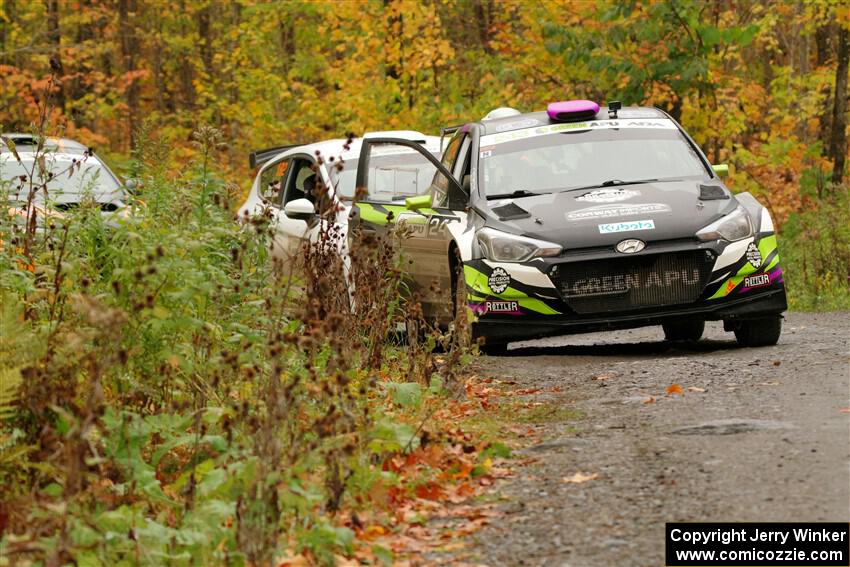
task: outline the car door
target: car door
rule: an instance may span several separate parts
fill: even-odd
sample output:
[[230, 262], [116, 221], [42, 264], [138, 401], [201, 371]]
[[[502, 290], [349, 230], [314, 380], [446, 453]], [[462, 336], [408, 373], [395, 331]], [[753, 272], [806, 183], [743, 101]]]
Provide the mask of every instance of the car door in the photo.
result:
[[317, 224], [314, 219], [294, 218], [287, 215], [285, 211], [287, 204], [298, 199], [307, 199], [314, 203], [315, 197], [310, 186], [310, 179], [318, 175], [313, 157], [306, 154], [296, 154], [288, 158], [288, 165], [286, 175], [282, 180], [281, 204], [276, 213], [277, 217], [275, 240], [276, 241], [275, 256], [286, 262], [291, 263], [299, 258], [302, 243], [317, 229]]
[[405, 267], [411, 287], [421, 298], [426, 317], [443, 319], [444, 311], [452, 305], [451, 285], [452, 277], [449, 260], [451, 237], [446, 224], [460, 221], [460, 217], [446, 206], [409, 206], [405, 203], [410, 197], [431, 196], [448, 192], [455, 195], [463, 190], [447, 168], [419, 144], [406, 140], [387, 138], [374, 138], [363, 141], [358, 167], [356, 185], [364, 194], [356, 206], [355, 222], [362, 230], [385, 231], [389, 223], [404, 223], [407, 229], [400, 245], [403, 258], [409, 262]]

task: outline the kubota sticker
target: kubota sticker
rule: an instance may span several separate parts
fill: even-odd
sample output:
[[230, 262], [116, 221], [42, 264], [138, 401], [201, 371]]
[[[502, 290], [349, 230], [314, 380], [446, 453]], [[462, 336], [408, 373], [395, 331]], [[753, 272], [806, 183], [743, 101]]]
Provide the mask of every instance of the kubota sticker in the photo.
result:
[[640, 220], [636, 221], [600, 224], [598, 226], [599, 232], [603, 234], [623, 232], [634, 231], [655, 230], [654, 220]]

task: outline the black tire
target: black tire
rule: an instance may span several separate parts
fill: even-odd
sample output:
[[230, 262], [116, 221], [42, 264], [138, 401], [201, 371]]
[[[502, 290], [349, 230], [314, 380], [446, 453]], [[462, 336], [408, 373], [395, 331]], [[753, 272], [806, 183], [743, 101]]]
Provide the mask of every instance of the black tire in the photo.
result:
[[665, 340], [677, 342], [690, 341], [698, 341], [703, 335], [705, 324], [704, 320], [695, 319], [689, 320], [675, 321], [662, 324], [665, 336]]
[[739, 345], [745, 347], [752, 347], [771, 346], [776, 344], [781, 334], [782, 318], [779, 316], [773, 316], [764, 318], [740, 321], [734, 329], [734, 334]]
[[454, 248], [452, 252], [451, 268], [453, 272], [452, 285], [452, 321], [449, 326], [451, 337], [449, 348], [453, 350], [459, 348], [463, 349], [468, 348], [472, 345], [472, 329], [469, 320], [469, 309], [467, 299], [466, 283], [464, 274], [463, 265], [458, 249]]
[[479, 346], [479, 351], [484, 354], [490, 356], [506, 356], [508, 348], [508, 343], [500, 343], [498, 344], [483, 344]]

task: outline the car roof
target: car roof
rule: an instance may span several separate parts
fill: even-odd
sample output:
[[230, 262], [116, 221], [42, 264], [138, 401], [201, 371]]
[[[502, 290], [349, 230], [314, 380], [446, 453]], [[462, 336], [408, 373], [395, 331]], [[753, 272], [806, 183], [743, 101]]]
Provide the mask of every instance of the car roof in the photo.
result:
[[[44, 139], [44, 146], [49, 149], [70, 154], [82, 154], [89, 150], [87, 146], [70, 138], [48, 137]], [[0, 135], [4, 138], [12, 140], [19, 152], [33, 152], [28, 148], [38, 146], [38, 138], [29, 133], [1, 133]], [[0, 144], [0, 152], [4, 152], [9, 151], [5, 144]]]
[[[481, 128], [481, 135], [485, 135], [521, 129], [541, 125], [557, 123], [550, 119], [546, 111], [533, 112], [500, 118], [478, 121]], [[659, 109], [652, 107], [624, 107], [617, 111], [617, 119], [624, 119], [651, 118], [669, 119], [668, 115]], [[594, 118], [587, 120], [609, 120], [608, 107], [600, 107], [599, 111]]]
[[426, 135], [418, 132], [406, 130], [390, 131], [368, 132], [361, 138], [355, 138], [350, 141], [348, 149], [344, 149], [348, 140], [343, 138], [327, 140], [299, 146], [289, 147], [270, 159], [263, 166], [263, 170], [268, 163], [278, 161], [283, 155], [306, 154], [313, 156], [320, 155], [327, 158], [350, 160], [358, 159], [364, 139], [387, 138], [394, 138], [417, 142], [430, 152], [435, 153], [441, 151], [441, 140], [439, 136]]

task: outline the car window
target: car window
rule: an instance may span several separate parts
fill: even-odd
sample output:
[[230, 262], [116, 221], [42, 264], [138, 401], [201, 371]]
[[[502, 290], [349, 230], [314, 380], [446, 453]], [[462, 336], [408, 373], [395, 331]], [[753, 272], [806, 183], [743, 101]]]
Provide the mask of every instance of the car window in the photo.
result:
[[306, 198], [312, 202], [316, 201], [315, 189], [318, 176], [313, 162], [305, 158], [298, 158], [293, 161], [292, 171], [287, 181], [287, 187], [284, 200], [284, 204], [294, 200]]
[[[410, 196], [422, 195], [428, 192], [436, 170], [435, 166], [417, 150], [400, 145], [389, 144], [380, 146], [373, 146], [376, 150], [370, 155], [369, 164], [366, 199], [375, 202], [386, 202], [401, 201]], [[342, 170], [333, 169], [331, 176], [338, 196], [348, 200], [355, 196], [355, 185], [359, 159], [345, 160]]]
[[463, 142], [466, 137], [465, 133], [461, 132], [457, 132], [452, 138], [447, 146], [442, 159], [442, 163], [449, 171], [453, 171], [454, 166], [458, 156], [459, 151]]
[[[46, 184], [48, 200], [60, 203], [79, 203], [86, 195], [101, 203], [116, 203], [125, 201], [126, 197], [123, 188], [107, 168], [95, 159], [91, 158], [81, 161], [80, 155], [53, 154], [47, 153], [44, 160], [46, 171], [52, 176]], [[0, 158], [0, 187], [12, 202], [26, 200], [30, 187], [30, 176], [34, 186], [42, 186], [41, 175], [32, 158], [22, 153], [20, 163], [9, 154], [3, 154]], [[44, 192], [40, 191], [35, 195], [35, 200], [44, 201]]]
[[260, 177], [259, 196], [267, 203], [274, 206], [280, 206], [286, 174], [290, 164], [290, 160], [283, 160], [270, 166], [261, 173]]
[[480, 140], [480, 178], [487, 195], [508, 194], [517, 191], [548, 192], [595, 185], [612, 180], [626, 181], [648, 179], [664, 179], [698, 177], [706, 175], [704, 165], [692, 147], [670, 120], [632, 120], [620, 127], [593, 127], [581, 128], [571, 124], [561, 124], [484, 136]]
[[[456, 174], [456, 167], [462, 167], [462, 160], [457, 160], [461, 154], [462, 148], [468, 148], [471, 139], [466, 133], [458, 132], [451, 140], [443, 157], [443, 165], [450, 171]], [[432, 183], [433, 191], [433, 200], [434, 206], [441, 207], [449, 207], [449, 181], [441, 172], [436, 172]]]

